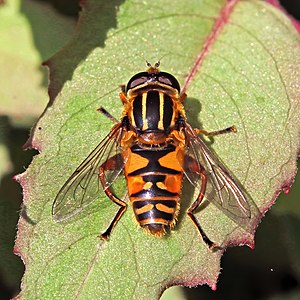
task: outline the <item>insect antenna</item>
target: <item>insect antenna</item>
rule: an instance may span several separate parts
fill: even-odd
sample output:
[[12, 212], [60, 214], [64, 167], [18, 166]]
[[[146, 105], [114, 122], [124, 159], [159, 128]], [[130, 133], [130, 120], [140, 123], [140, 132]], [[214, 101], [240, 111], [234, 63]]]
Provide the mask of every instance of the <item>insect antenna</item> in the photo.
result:
[[118, 123], [118, 120], [109, 113], [106, 109], [101, 106], [101, 107], [96, 110], [102, 113], [112, 121], [116, 123]]

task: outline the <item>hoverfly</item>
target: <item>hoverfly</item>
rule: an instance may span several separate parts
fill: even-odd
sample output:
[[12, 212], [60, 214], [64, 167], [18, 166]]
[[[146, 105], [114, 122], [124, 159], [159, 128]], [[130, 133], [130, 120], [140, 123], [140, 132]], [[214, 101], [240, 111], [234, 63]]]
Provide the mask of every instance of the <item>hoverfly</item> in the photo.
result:
[[63, 186], [56, 197], [53, 206], [53, 219], [58, 222], [65, 220], [81, 211], [90, 203], [99, 197], [99, 183], [109, 199], [119, 206], [119, 209], [105, 232], [99, 236], [103, 239], [107, 239], [120, 218], [126, 210], [127, 204], [114, 193], [111, 186], [116, 179], [123, 173], [127, 183], [128, 194], [137, 222], [152, 235], [159, 237], [163, 236], [168, 229], [172, 229], [175, 225], [179, 211], [182, 183], [184, 176], [200, 191], [197, 198], [187, 210], [187, 214], [197, 228], [203, 239], [210, 249], [221, 248], [208, 238], [194, 214], [205, 196], [226, 214], [239, 224], [247, 225], [251, 218], [251, 210], [245, 194], [221, 162], [206, 145], [200, 135], [212, 136], [225, 133], [236, 132], [236, 128], [232, 126], [225, 129], [211, 132], [192, 128], [187, 121], [183, 103], [186, 98], [186, 93], [181, 93], [179, 83], [173, 75], [159, 70], [159, 61], [153, 66], [147, 62], [148, 69], [133, 76], [122, 90], [120, 97], [124, 107], [121, 119], [118, 121], [103, 108], [98, 109], [116, 123], [108, 134], [75, 171]]

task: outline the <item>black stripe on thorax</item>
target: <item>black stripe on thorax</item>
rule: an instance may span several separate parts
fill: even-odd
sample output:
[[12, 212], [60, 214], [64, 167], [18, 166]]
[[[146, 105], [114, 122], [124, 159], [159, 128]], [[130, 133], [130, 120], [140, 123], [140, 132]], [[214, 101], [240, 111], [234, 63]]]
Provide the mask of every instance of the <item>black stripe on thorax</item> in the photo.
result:
[[143, 93], [136, 96], [133, 103], [133, 116], [135, 125], [138, 130], [143, 132], [148, 131], [168, 131], [171, 125], [173, 119], [174, 110], [173, 101], [171, 97], [166, 94], [162, 93], [158, 91], [150, 91]]

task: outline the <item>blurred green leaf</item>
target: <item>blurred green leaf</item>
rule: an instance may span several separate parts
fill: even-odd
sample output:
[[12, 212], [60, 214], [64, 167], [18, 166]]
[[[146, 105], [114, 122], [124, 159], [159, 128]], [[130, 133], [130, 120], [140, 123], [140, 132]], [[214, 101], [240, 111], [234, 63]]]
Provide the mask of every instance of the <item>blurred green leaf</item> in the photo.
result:
[[45, 108], [48, 96], [47, 91], [47, 69], [41, 67], [42, 61], [54, 53], [64, 45], [68, 37], [72, 32], [76, 21], [65, 17], [56, 12], [47, 4], [31, 0], [20, 1], [16, 0], [8, 1], [0, 1], [0, 80], [1, 84], [0, 95], [0, 223], [1, 227], [0, 240], [1, 249], [0, 256], [0, 299], [7, 299], [18, 293], [20, 289], [20, 281], [24, 270], [24, 266], [20, 258], [14, 255], [13, 250], [16, 232], [16, 225], [19, 217], [22, 195], [20, 187], [12, 178], [17, 172], [23, 172], [25, 167], [31, 159], [32, 152], [23, 153], [22, 146], [28, 137], [29, 129]]
[[6, 174], [11, 170], [11, 163], [7, 147], [7, 128], [8, 126], [7, 122], [7, 118], [3, 117], [0, 116], [0, 183], [2, 178], [2, 177]]
[[[192, 192], [184, 188], [178, 225], [167, 238], [159, 239], [148, 235], [134, 223], [132, 209], [128, 209], [117, 225], [109, 242], [100, 241], [96, 236], [105, 230], [118, 208], [102, 194], [85, 212], [66, 223], [54, 224], [51, 215], [51, 207], [57, 192], [78, 165], [109, 131], [112, 125], [110, 121], [95, 110], [102, 104], [115, 117], [121, 116], [122, 106], [118, 97], [118, 85], [127, 81], [134, 74], [144, 69], [144, 62], [141, 56], [153, 63], [162, 57], [162, 69], [175, 75], [182, 84], [189, 73], [197, 56], [201, 53], [206, 54], [201, 67], [194, 77], [187, 91], [188, 97], [186, 104], [188, 120], [195, 126], [211, 130], [223, 128], [235, 124], [238, 129], [238, 134], [214, 138], [213, 148], [246, 189], [261, 212], [265, 212], [283, 186], [290, 183], [296, 172], [295, 163], [299, 146], [299, 99], [300, 41], [297, 33], [288, 19], [281, 12], [261, 1], [204, 1], [124, 2], [117, 13], [113, 7], [95, 0], [86, 2], [75, 36], [64, 50], [48, 62], [53, 76], [58, 78], [51, 86], [54, 96], [60, 91], [62, 84], [69, 78], [73, 78], [64, 85], [60, 95], [39, 122], [32, 141], [33, 145], [42, 151], [26, 172], [18, 177], [24, 189], [25, 218], [20, 220], [16, 251], [21, 253], [26, 265], [26, 271], [23, 281], [22, 299], [156, 299], [169, 286], [179, 284], [190, 286], [206, 283], [215, 288], [218, 275], [221, 252], [212, 253], [203, 242], [197, 231], [185, 214], [187, 207], [191, 204]], [[205, 231], [212, 240], [225, 245], [251, 243], [253, 237], [240, 228], [215, 207], [209, 204], [197, 215]], [[211, 35], [216, 21], [226, 21], [227, 13], [229, 18], [215, 37]], [[98, 36], [96, 28], [113, 17], [105, 28], [105, 33]], [[201, 50], [210, 38], [213, 40], [206, 51]], [[102, 44], [88, 54], [86, 50], [98, 45]], [[84, 39], [93, 32], [93, 41]], [[82, 47], [88, 42], [92, 43], [82, 51]], [[106, 18], [101, 18], [104, 10]], [[70, 60], [61, 59], [68, 56]]]
[[284, 293], [280, 295], [268, 298], [270, 299], [268, 300], [297, 300], [299, 299], [299, 295], [300, 291], [299, 289], [297, 290], [296, 290], [292, 292]]
[[0, 49], [0, 79], [1, 83], [0, 98], [0, 115], [8, 115], [14, 122], [27, 125], [29, 127], [42, 112], [46, 105], [48, 96], [47, 93], [47, 72], [46, 68], [41, 66], [42, 62], [61, 48], [66, 42], [73, 30], [75, 23], [73, 19], [64, 17], [53, 10], [49, 4], [31, 0], [12, 0], [4, 2], [0, 7], [0, 34], [1, 38]]
[[277, 215], [290, 215], [300, 219], [300, 209], [299, 205], [300, 197], [300, 174], [299, 172], [295, 178], [295, 181], [293, 185], [289, 191], [288, 194], [281, 194], [278, 199], [277, 204], [274, 208], [273, 212]]
[[174, 286], [165, 290], [165, 291], [160, 299], [163, 300], [185, 300], [187, 299], [184, 295], [182, 288], [178, 286]]

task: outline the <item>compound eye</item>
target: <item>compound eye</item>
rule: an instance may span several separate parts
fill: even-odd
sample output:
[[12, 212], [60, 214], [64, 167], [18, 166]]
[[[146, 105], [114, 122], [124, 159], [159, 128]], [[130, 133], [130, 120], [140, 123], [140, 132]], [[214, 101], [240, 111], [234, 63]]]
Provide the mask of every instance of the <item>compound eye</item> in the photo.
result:
[[172, 86], [172, 82], [171, 82], [170, 78], [162, 76], [159, 76], [158, 79], [158, 81], [167, 85], [168, 85]]
[[126, 87], [126, 91], [128, 91], [130, 89], [134, 88], [139, 85], [141, 85], [147, 82], [149, 78], [148, 77], [148, 73], [142, 72], [144, 73], [141, 73], [137, 74], [130, 79]]
[[180, 92], [180, 86], [176, 78], [170, 74], [169, 73], [165, 73], [161, 72], [157, 79], [158, 79], [158, 81], [164, 84], [172, 87], [176, 89]]
[[141, 77], [139, 78], [138, 78], [132, 81], [130, 84], [129, 88], [133, 88], [146, 82], [147, 82], [147, 79], [149, 78], [145, 77]]

